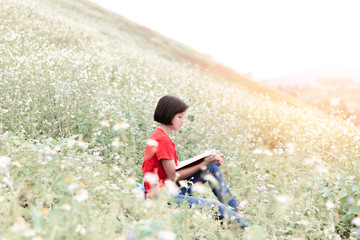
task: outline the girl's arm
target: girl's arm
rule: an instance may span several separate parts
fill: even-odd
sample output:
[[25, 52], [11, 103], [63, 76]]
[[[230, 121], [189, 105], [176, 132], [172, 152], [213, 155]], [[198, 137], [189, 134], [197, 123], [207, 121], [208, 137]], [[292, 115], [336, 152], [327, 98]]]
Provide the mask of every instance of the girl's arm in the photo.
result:
[[201, 168], [206, 166], [212, 162], [216, 160], [216, 159], [215, 155], [211, 155], [213, 156], [210, 156], [205, 160], [196, 165], [176, 171], [175, 166], [174, 160], [165, 159], [161, 159], [161, 162], [169, 180], [176, 181], [182, 180], [192, 175], [201, 169]]

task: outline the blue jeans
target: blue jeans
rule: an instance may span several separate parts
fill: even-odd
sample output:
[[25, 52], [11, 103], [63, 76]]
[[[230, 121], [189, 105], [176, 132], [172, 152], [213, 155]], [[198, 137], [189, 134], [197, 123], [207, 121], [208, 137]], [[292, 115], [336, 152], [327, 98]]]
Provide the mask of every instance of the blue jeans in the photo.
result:
[[[211, 188], [214, 194], [218, 199], [220, 201], [213, 200], [211, 199], [194, 197], [192, 196], [191, 187], [187, 188], [181, 187], [179, 195], [175, 196], [173, 200], [173, 203], [179, 204], [184, 201], [188, 202], [190, 207], [195, 204], [199, 206], [200, 208], [209, 207], [218, 212], [219, 219], [228, 219], [234, 217], [237, 222], [240, 223], [242, 228], [247, 227], [247, 223], [248, 221], [246, 217], [242, 217], [235, 211], [239, 210], [239, 205], [236, 199], [235, 199], [228, 186], [219, 167], [213, 162], [208, 165], [206, 170], [200, 170], [188, 178], [187, 177], [188, 183], [196, 184], [198, 182], [204, 183], [208, 181]], [[210, 174], [210, 176], [206, 174]], [[212, 179], [211, 174], [213, 177]]]

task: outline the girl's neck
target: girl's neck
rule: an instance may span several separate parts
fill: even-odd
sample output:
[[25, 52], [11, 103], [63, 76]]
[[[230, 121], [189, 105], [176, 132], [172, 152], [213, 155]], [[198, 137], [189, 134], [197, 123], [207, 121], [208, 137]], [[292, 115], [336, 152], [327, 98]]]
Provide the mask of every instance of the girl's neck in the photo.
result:
[[159, 128], [161, 128], [167, 135], [171, 135], [170, 134], [172, 130], [170, 127], [170, 126], [164, 124], [160, 124]]

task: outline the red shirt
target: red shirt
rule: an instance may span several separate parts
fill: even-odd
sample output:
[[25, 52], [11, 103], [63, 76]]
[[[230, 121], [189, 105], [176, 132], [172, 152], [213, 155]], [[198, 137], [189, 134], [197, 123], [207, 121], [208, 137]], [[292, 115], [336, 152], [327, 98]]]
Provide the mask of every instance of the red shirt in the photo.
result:
[[[174, 160], [176, 167], [178, 164], [176, 150], [175, 148], [176, 146], [167, 134], [161, 128], [157, 128], [152, 136], [151, 136], [144, 153], [144, 159], [142, 167], [142, 171], [144, 175], [148, 173], [158, 174], [157, 175], [159, 179], [159, 184], [162, 185], [167, 178], [167, 175], [164, 169], [160, 160], [163, 159], [167, 159]], [[145, 190], [146, 195], [151, 189], [150, 183], [145, 180], [144, 184]]]

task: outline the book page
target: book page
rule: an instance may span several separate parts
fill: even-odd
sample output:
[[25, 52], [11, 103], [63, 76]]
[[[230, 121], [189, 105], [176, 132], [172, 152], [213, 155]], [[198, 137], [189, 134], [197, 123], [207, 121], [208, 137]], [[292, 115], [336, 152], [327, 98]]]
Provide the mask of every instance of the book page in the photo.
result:
[[192, 164], [192, 163], [196, 163], [202, 161], [204, 158], [209, 156], [213, 154], [214, 153], [213, 150], [208, 150], [210, 151], [207, 151], [201, 154], [187, 160], [181, 161], [177, 167], [176, 165], [176, 170], [178, 170]]

